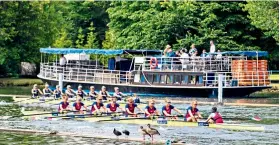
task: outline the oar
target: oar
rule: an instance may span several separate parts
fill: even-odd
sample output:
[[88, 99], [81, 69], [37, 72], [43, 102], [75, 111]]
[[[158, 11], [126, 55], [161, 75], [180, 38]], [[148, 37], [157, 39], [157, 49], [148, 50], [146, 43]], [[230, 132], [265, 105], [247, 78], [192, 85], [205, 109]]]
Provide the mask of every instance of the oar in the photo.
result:
[[109, 119], [99, 120], [96, 122], [104, 122], [115, 121], [128, 120], [142, 119], [146, 119], [145, 120], [150, 118], [142, 117], [129, 117], [127, 118], [113, 118]]
[[29, 98], [27, 99], [14, 102], [12, 103], [17, 103], [22, 102], [33, 99], [34, 98]]
[[44, 112], [46, 113], [42, 113], [30, 114], [23, 115], [9, 116], [3, 116], [2, 119], [6, 119], [19, 117], [30, 116], [41, 115], [50, 114], [58, 116], [57, 115], [61, 112]]

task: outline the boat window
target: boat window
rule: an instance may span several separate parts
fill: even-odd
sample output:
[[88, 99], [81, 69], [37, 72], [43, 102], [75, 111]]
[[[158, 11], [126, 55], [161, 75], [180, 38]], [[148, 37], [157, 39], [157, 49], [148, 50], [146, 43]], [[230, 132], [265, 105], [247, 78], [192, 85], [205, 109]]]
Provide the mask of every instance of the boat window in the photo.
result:
[[186, 84], [184, 85], [188, 84], [188, 82], [189, 76], [187, 75], [183, 75], [182, 78], [182, 84]]
[[181, 81], [181, 75], [174, 75], [174, 84], [175, 84], [179, 85]]
[[155, 83], [159, 84], [160, 82], [160, 75], [158, 74], [153, 74], [153, 83]]
[[189, 84], [196, 84], [196, 76], [195, 75], [191, 75], [189, 80], [188, 83]]

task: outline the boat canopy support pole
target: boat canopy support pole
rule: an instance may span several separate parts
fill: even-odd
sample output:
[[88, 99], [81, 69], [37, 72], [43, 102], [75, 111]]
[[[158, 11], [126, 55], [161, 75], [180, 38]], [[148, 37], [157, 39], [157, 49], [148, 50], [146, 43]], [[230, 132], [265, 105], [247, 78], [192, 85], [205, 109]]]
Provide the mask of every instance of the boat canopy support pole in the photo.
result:
[[63, 73], [59, 73], [59, 85], [61, 89], [62, 92], [63, 89]]
[[224, 79], [223, 81], [224, 75], [222, 74], [218, 74], [218, 104], [223, 104], [223, 83]]

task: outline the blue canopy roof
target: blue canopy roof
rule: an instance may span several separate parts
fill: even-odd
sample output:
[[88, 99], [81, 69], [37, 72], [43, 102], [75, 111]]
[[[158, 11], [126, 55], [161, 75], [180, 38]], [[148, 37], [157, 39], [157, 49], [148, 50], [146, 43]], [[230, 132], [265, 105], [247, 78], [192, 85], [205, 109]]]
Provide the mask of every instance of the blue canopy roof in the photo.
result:
[[212, 54], [219, 54], [219, 53], [223, 55], [242, 55], [250, 57], [254, 57], [256, 56], [261, 57], [268, 56], [268, 52], [266, 51], [224, 51], [226, 52], [221, 52], [209, 53]]
[[94, 54], [111, 55], [116, 55], [129, 53], [130, 54], [142, 54], [149, 55], [160, 54], [162, 53], [161, 50], [117, 50], [99, 49], [86, 49], [68, 48], [40, 48], [40, 52], [42, 53], [55, 54], [70, 54], [77, 53]]
[[98, 49], [83, 49], [67, 48], [40, 48], [40, 52], [42, 53], [55, 54], [67, 54], [80, 53], [91, 54], [95, 54], [112, 55], [123, 54], [123, 50], [114, 50]]

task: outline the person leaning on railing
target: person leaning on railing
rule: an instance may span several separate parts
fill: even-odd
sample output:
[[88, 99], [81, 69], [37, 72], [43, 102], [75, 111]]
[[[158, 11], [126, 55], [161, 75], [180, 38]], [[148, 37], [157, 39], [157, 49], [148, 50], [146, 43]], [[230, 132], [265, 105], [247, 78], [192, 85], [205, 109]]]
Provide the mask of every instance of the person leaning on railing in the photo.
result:
[[[176, 57], [176, 56], [175, 52], [172, 51], [174, 50], [172, 50], [170, 45], [168, 44], [163, 52], [164, 56], [165, 57]], [[168, 68], [170, 69], [171, 67], [171, 59], [170, 58], [164, 58], [163, 62], [164, 66], [163, 68], [165, 69]]]

